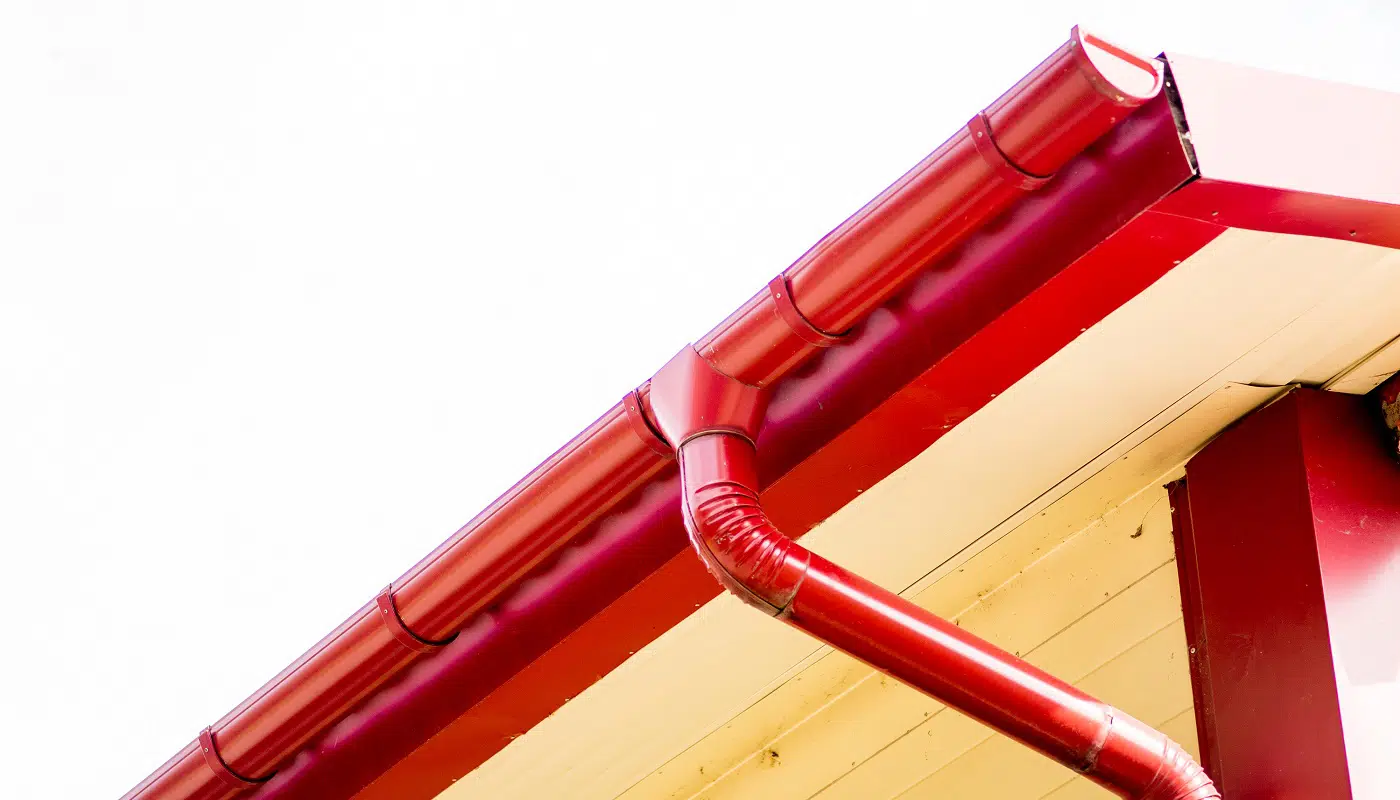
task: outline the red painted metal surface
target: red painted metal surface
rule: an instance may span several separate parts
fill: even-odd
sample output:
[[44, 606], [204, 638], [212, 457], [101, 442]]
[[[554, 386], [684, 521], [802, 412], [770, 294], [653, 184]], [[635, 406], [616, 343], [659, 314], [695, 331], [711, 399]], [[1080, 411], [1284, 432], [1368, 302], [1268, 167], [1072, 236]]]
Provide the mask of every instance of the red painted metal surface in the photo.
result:
[[[761, 441], [760, 467], [770, 511], [791, 531], [805, 529], [902, 464], [953, 425], [1216, 235], [1220, 227], [1154, 214], [1141, 219], [1086, 257], [1079, 258], [1190, 175], [1168, 108], [1160, 96], [1060, 172], [1055, 180], [915, 280], [908, 289], [797, 373], [776, 383]], [[531, 574], [528, 588], [475, 622], [442, 654], [412, 666], [312, 744], [258, 796], [343, 798], [388, 769], [362, 796], [388, 798], [431, 797], [714, 595], [717, 587], [686, 548], [673, 467], [573, 538], [567, 550]], [[839, 448], [844, 464], [816, 451], [846, 428]], [[904, 420], [896, 442], [871, 420]]]
[[658, 427], [669, 442], [679, 442], [683, 516], [695, 550], [720, 583], [744, 601], [1021, 742], [1125, 797], [1164, 800], [1206, 800], [1222, 796], [1186, 751], [1159, 732], [907, 600], [845, 570], [782, 534], [766, 515], [758, 499], [756, 451], [750, 424], [765, 392], [723, 375], [691, 348], [685, 348], [652, 380], [652, 403]]
[[1353, 241], [1400, 250], [1400, 204], [1390, 204], [1201, 178], [1164, 200], [1155, 210], [1236, 228]]
[[1172, 499], [1200, 738], [1207, 766], [1227, 796], [1295, 798], [1394, 796], [1394, 756], [1400, 745], [1395, 723], [1400, 711], [1400, 630], [1392, 624], [1400, 593], [1400, 466], [1390, 458], [1381, 427], [1367, 398], [1300, 389], [1229, 430], [1188, 463], [1186, 481], [1173, 487]]
[[[523, 578], [564, 553], [580, 533], [669, 468], [623, 405], [618, 405], [391, 586], [392, 602], [404, 627], [423, 640], [434, 641], [494, 624], [488, 611], [508, 594], [529, 596]], [[998, 179], [964, 132], [950, 141], [821, 242], [786, 273], [797, 309], [821, 331], [844, 331], [907, 284], [930, 260], [947, 255], [972, 232], [1006, 210], [1024, 191]], [[264, 777], [394, 677], [415, 656], [380, 619], [377, 603], [364, 607], [289, 668], [214, 725], [224, 762], [238, 774]], [[1000, 151], [1026, 171], [1052, 173], [1146, 99], [1116, 90], [1083, 54], [1086, 43], [1076, 30], [1071, 41], [985, 112]], [[791, 371], [815, 350], [776, 313], [767, 290], [741, 308], [702, 342], [708, 357], [735, 373], [766, 385]], [[194, 796], [219, 780], [188, 748], [135, 789], [127, 797], [167, 798]]]

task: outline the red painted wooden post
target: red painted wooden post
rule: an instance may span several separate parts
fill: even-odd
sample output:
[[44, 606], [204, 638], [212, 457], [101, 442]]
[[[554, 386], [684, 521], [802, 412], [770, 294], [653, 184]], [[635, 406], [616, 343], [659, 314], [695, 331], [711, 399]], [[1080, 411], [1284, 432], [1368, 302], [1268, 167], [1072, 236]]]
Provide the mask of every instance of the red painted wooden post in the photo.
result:
[[1188, 464], [1186, 480], [1172, 487], [1172, 500], [1203, 763], [1227, 798], [1394, 798], [1400, 773], [1400, 616], [1400, 466], [1389, 454], [1383, 424], [1366, 398], [1300, 389], [1227, 431]]

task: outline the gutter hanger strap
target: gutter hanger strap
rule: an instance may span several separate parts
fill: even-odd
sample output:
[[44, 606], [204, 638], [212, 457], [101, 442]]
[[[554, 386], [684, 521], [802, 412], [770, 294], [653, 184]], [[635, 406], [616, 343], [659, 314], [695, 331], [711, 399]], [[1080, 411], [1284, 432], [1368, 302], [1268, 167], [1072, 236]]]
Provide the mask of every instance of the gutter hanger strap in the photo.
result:
[[256, 779], [247, 778], [233, 771], [224, 761], [216, 749], [211, 728], [207, 727], [200, 731], [197, 743], [202, 755], [204, 762], [220, 782], [230, 789], [239, 790], [257, 787], [271, 779], [275, 773]]
[[984, 112], [980, 112], [969, 121], [967, 128], [977, 152], [1000, 180], [1018, 189], [1025, 191], [1032, 191], [1039, 188], [1053, 178], [1053, 176], [1038, 176], [1025, 171], [1010, 160], [995, 142], [989, 122]]
[[389, 584], [376, 597], [376, 605], [381, 621], [395, 640], [411, 651], [418, 653], [428, 653], [448, 644], [456, 638], [456, 632], [445, 639], [434, 641], [419, 636], [406, 626], [399, 614], [393, 599], [393, 585]]
[[768, 287], [775, 309], [776, 315], [803, 341], [816, 347], [830, 347], [842, 341], [842, 336], [825, 332], [810, 322], [795, 305], [787, 278], [784, 274], [779, 274], [769, 282]]

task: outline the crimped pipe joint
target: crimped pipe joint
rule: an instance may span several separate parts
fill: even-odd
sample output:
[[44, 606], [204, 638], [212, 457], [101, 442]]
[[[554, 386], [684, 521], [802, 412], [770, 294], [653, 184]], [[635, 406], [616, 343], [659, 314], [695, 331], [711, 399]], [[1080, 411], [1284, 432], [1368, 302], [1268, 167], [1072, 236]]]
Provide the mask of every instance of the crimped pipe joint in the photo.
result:
[[908, 601], [816, 555], [781, 533], [764, 512], [758, 497], [755, 438], [764, 408], [763, 392], [724, 375], [689, 346], [669, 362], [651, 382], [650, 404], [660, 432], [676, 447], [681, 473], [683, 515], [693, 546], [717, 580], [741, 599], [1041, 752], [1124, 797], [1145, 800], [1208, 800], [1221, 797], [1209, 778], [1190, 755], [1162, 733]]

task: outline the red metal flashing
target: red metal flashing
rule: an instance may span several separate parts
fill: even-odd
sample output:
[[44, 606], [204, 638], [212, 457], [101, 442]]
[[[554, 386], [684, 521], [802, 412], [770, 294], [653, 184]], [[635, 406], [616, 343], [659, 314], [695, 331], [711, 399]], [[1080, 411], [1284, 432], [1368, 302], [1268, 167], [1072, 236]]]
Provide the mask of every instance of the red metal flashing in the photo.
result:
[[1391, 204], [1202, 178], [1194, 181], [1159, 204], [1155, 210], [1235, 228], [1352, 241], [1400, 250], [1400, 205]]
[[[619, 404], [393, 585], [401, 624], [436, 641], [461, 631], [459, 641], [422, 666], [431, 674], [464, 662], [446, 656], [454, 651], [474, 657], [515, 622], [532, 621], [543, 603], [601, 575], [631, 574], [634, 583], [661, 562], [647, 560], [670, 547], [666, 525], [641, 528], [662, 537], [652, 546], [620, 552], [637, 544], [626, 537], [628, 513], [671, 518], [665, 506], [675, 498], [672, 466], [635, 427], [635, 410]], [[992, 171], [963, 132], [936, 151], [785, 271], [797, 310], [819, 330], [848, 330], [904, 289], [931, 263], [976, 264], [977, 259], [953, 258], [975, 230], [1003, 214], [1023, 193], [995, 179]], [[373, 694], [417, 699], [411, 673], [387, 685], [415, 657], [380, 620], [377, 603], [363, 609], [242, 705], [212, 726], [231, 771], [261, 774], [289, 763], [290, 756], [320, 734], [309, 753], [311, 762], [341, 748], [342, 733], [374, 721], [348, 720], [327, 727]], [[1101, 74], [1077, 52], [1083, 45], [1079, 34], [985, 112], [1001, 148], [1015, 162], [1036, 173], [1054, 173], [1123, 118], [1125, 95], [1104, 92]], [[776, 454], [780, 474], [811, 450], [810, 426], [783, 417], [783, 400], [848, 388], [801, 386], [806, 381], [781, 381], [817, 350], [769, 308], [766, 288], [700, 342], [702, 355], [727, 373], [776, 391], [769, 428], [789, 440], [766, 448]], [[932, 305], [952, 315], [938, 318], [938, 331], [924, 351], [934, 361], [1018, 302], [1054, 272], [1032, 271], [1025, 275], [996, 270], [931, 276], [938, 298]], [[208, 784], [190, 782], [194, 753], [184, 751], [128, 797], [191, 797], [206, 791]], [[592, 602], [545, 629], [560, 637], [613, 598], [630, 583], [597, 592]], [[831, 352], [837, 362], [862, 357], [856, 338], [864, 338], [867, 351], [889, 333], [867, 323], [849, 345]], [[1141, 209], [1115, 197], [1107, 203], [1119, 215], [1111, 230]], [[1182, 162], [1180, 146], [1159, 155], [1173, 170]], [[261, 793], [288, 791], [295, 781], [272, 781]], [[468, 692], [497, 685], [512, 673], [486, 680]], [[1129, 142], [1128, 149], [1156, 147], [1158, 139]], [[1072, 187], [1077, 179], [1072, 173], [1056, 180]], [[536, 642], [516, 645], [523, 654], [540, 645]], [[891, 371], [888, 364], [874, 365], [876, 373]]]

